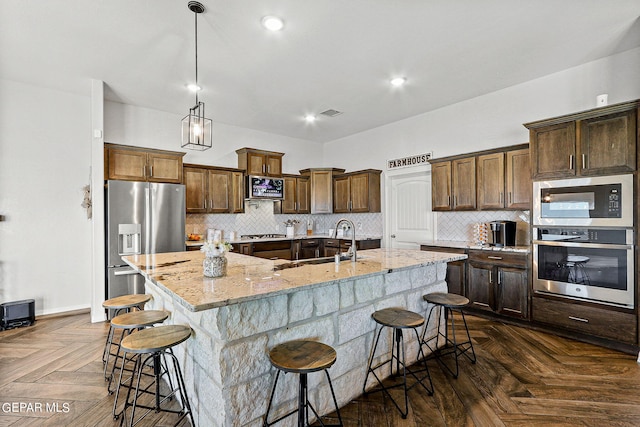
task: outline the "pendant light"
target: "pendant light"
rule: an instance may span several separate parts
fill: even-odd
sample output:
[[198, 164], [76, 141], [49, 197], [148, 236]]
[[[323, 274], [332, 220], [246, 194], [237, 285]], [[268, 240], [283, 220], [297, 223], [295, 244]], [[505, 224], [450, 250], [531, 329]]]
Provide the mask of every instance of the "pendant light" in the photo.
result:
[[[189, 113], [182, 121], [182, 148], [204, 151], [212, 147], [212, 120], [205, 117], [205, 107], [204, 103], [199, 101], [198, 96], [198, 89], [196, 89], [196, 102], [194, 107], [190, 109]], [[205, 10], [204, 5], [196, 1], [189, 1], [188, 8], [194, 13], [195, 19], [195, 85], [198, 86], [198, 46], [197, 41], [198, 37], [197, 24], [197, 16]]]

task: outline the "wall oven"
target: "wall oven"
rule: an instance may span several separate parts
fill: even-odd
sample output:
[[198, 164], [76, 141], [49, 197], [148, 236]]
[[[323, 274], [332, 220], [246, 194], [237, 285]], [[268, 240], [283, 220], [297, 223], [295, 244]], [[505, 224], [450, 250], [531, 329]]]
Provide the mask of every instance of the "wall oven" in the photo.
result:
[[633, 228], [603, 228], [533, 227], [533, 287], [535, 293], [550, 294], [628, 308], [634, 308], [634, 261]]

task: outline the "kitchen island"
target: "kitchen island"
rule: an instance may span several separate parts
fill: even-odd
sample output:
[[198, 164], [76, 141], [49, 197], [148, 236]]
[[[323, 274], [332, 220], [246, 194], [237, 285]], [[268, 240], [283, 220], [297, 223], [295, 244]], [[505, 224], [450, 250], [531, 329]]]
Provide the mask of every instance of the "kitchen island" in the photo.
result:
[[[359, 262], [295, 265], [288, 261], [264, 259], [229, 253], [227, 276], [214, 279], [202, 276], [203, 254], [197, 251], [122, 257], [126, 262], [146, 277], [146, 289], [153, 297], [147, 308], [164, 309], [172, 313], [169, 323], [190, 325], [195, 332], [192, 338], [174, 350], [181, 361], [189, 395], [198, 425], [215, 426], [259, 425], [266, 409], [272, 374], [267, 351], [277, 344], [294, 339], [314, 339], [332, 346], [337, 350], [337, 362], [330, 370], [338, 403], [343, 406], [362, 393], [362, 387], [375, 324], [370, 315], [375, 311], [387, 307], [401, 307], [425, 314], [427, 307], [421, 296], [426, 293], [446, 291], [446, 262], [464, 259], [466, 255], [407, 250], [372, 249], [358, 252]], [[297, 377], [289, 374], [280, 385], [274, 401], [274, 417], [294, 408], [297, 403]], [[309, 394], [320, 413], [332, 412], [328, 383], [323, 375], [310, 375], [309, 380]], [[407, 358], [416, 358], [417, 344], [407, 340]]]

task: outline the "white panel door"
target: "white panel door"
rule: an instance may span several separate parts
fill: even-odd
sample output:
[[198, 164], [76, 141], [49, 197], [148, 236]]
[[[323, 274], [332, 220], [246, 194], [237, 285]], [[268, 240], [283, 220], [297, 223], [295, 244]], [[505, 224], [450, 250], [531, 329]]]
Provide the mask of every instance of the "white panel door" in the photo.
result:
[[389, 196], [390, 207], [389, 239], [390, 247], [404, 249], [419, 249], [418, 241], [430, 240], [434, 239], [434, 214], [431, 209], [431, 183], [430, 174], [421, 172], [394, 176], [391, 179], [390, 192]]

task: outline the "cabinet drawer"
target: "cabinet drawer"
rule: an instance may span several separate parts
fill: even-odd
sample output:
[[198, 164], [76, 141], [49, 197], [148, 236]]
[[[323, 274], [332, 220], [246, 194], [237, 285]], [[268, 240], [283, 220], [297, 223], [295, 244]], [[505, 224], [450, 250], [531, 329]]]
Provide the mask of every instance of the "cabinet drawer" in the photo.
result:
[[493, 264], [494, 265], [511, 265], [526, 268], [527, 266], [527, 253], [518, 253], [502, 251], [469, 250], [469, 261], [473, 261]]
[[319, 246], [319, 240], [317, 239], [304, 239], [300, 241], [301, 247], [315, 247]]
[[339, 248], [340, 246], [340, 240], [336, 239], [328, 239], [324, 241], [324, 246], [327, 247]]
[[558, 326], [583, 333], [626, 343], [635, 344], [637, 327], [635, 314], [627, 313], [596, 307], [580, 305], [575, 303], [552, 300], [544, 298], [533, 297], [533, 317], [534, 321]]

